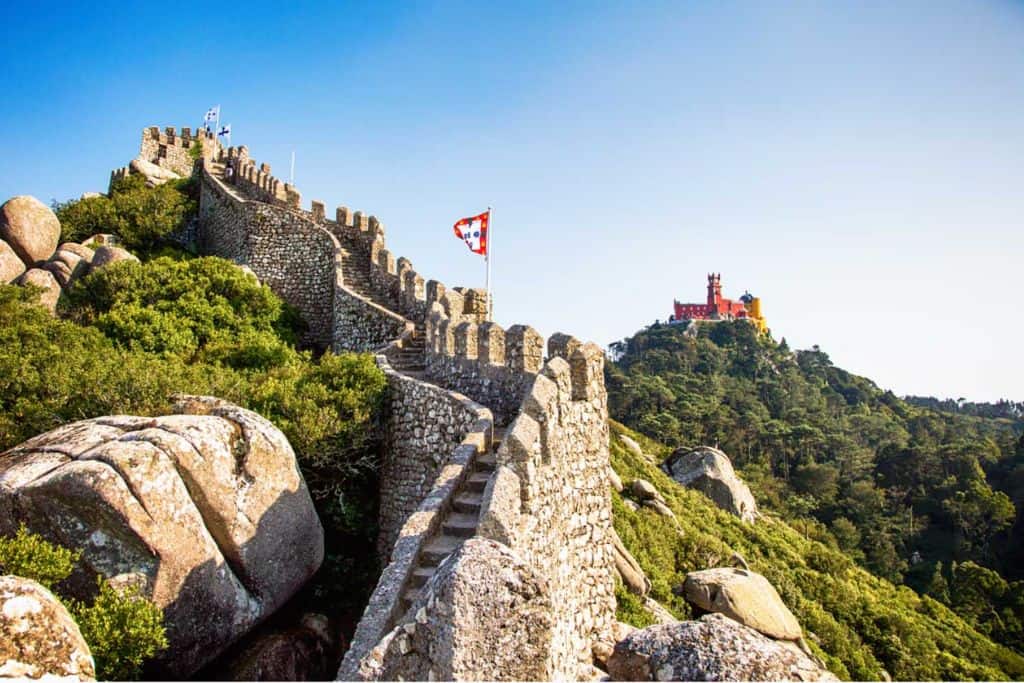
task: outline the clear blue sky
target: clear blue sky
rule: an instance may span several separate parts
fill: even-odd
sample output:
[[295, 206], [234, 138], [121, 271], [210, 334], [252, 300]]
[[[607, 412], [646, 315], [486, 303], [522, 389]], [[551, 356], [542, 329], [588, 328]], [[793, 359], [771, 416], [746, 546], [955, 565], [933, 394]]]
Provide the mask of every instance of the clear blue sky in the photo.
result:
[[0, 46], [4, 101], [0, 109], [0, 196], [29, 193], [47, 201], [105, 189], [108, 173], [135, 155], [143, 126], [195, 125], [207, 107], [219, 103], [235, 137], [284, 178], [293, 148], [302, 195], [375, 213], [386, 223], [390, 248], [410, 258], [422, 275], [452, 284], [483, 285], [483, 263], [451, 235], [455, 219], [495, 205], [494, 281], [497, 319], [609, 343], [670, 314], [672, 299], [702, 301], [707, 271], [721, 271], [726, 295], [759, 294], [774, 335], [801, 349], [819, 343], [837, 363], [900, 393], [1024, 400], [1022, 273], [1024, 247], [1024, 2], [855, 2], [519, 3], [502, 9], [483, 3], [299, 3], [98, 4], [7, 4], [5, 41]]

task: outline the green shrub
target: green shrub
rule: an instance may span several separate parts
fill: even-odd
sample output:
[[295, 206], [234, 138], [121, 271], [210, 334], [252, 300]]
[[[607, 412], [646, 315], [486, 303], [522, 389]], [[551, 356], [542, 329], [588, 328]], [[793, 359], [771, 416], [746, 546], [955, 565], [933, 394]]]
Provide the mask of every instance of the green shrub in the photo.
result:
[[[101, 576], [97, 576], [98, 593], [92, 602], [88, 604], [62, 594], [58, 589], [56, 595], [66, 606], [78, 625], [94, 659], [98, 680], [129, 680], [138, 678], [143, 662], [167, 647], [162, 610], [139, 594], [133, 587], [118, 591]], [[50, 543], [38, 535], [30, 533], [23, 524], [13, 538], [0, 537], [0, 568], [6, 573], [37, 581], [51, 590], [71, 573], [81, 553]]]
[[93, 325], [121, 347], [166, 356], [176, 356], [188, 362], [206, 362], [238, 368], [266, 369], [298, 360], [298, 355], [292, 348], [303, 326], [298, 312], [232, 263], [215, 257], [176, 260], [168, 257], [159, 257], [143, 264], [125, 261], [90, 274], [76, 282], [65, 295], [61, 308], [76, 322]]
[[75, 199], [62, 203], [53, 202], [52, 207], [61, 224], [61, 242], [80, 242], [95, 234], [114, 232], [117, 226], [117, 211], [113, 202], [108, 196], [101, 196], [82, 199]]
[[182, 229], [197, 212], [197, 203], [194, 197], [194, 181], [187, 179], [169, 182], [154, 188], [147, 188], [141, 175], [130, 175], [113, 184], [109, 197], [105, 196], [74, 200], [54, 204], [54, 210], [61, 223], [61, 241], [80, 241], [99, 232], [116, 234], [128, 249], [145, 253], [166, 243], [169, 236]]
[[84, 638], [89, 645], [96, 664], [98, 680], [138, 680], [144, 662], [168, 646], [163, 623], [162, 610], [139, 594], [136, 588], [115, 589], [110, 583], [98, 577], [98, 593], [92, 604], [88, 605], [75, 601], [71, 601], [71, 610]]
[[53, 591], [56, 584], [63, 580], [70, 574], [81, 555], [81, 551], [74, 551], [49, 543], [39, 536], [29, 532], [25, 526], [21, 525], [13, 538], [0, 537], [0, 569], [4, 573], [32, 579]]

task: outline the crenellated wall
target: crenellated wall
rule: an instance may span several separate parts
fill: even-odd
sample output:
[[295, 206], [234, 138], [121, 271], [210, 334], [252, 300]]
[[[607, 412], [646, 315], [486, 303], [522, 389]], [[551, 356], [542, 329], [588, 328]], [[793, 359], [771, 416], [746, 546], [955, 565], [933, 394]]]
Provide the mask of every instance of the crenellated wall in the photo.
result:
[[201, 175], [198, 244], [201, 252], [223, 257], [250, 267], [257, 276], [287, 302], [297, 307], [308, 325], [308, 331], [303, 341], [308, 345], [326, 347], [332, 346], [335, 328], [335, 301], [337, 245], [330, 235], [298, 213], [271, 204], [245, 199], [204, 169]]
[[250, 158], [247, 146], [228, 148], [218, 159], [225, 167], [224, 179], [249, 197], [259, 201], [296, 210], [301, 209], [301, 194], [295, 187], [272, 176], [270, 164], [258, 163]]
[[[495, 322], [481, 321], [480, 312], [471, 308], [469, 313], [464, 312], [467, 301], [473, 304], [485, 298], [478, 290], [469, 290], [468, 297], [458, 292], [444, 292], [440, 302], [433, 302], [426, 320], [426, 366], [430, 377], [469, 396], [490, 408], [499, 424], [507, 424], [517, 412], [523, 393], [542, 367], [544, 338], [530, 326], [516, 325], [505, 330]], [[432, 288], [431, 299], [437, 292]]]
[[[388, 560], [338, 675], [343, 678], [375, 678], [385, 671], [399, 671], [385, 660], [407, 656], [393, 636], [400, 630], [410, 634], [424, 618], [451, 621], [441, 630], [453, 637], [440, 648], [428, 644], [416, 661], [431, 663], [421, 674], [452, 669], [433, 665], [431, 658], [480, 652], [468, 614], [444, 612], [428, 593], [441, 581], [427, 583], [414, 611], [403, 601], [429, 538], [436, 537], [463, 486], [484, 484], [472, 473], [480, 457], [491, 450], [495, 425], [509, 425], [483, 490], [475, 534], [501, 545], [500, 552], [488, 553], [493, 571], [505, 576], [504, 557], [538, 578], [551, 612], [531, 639], [545, 660], [537, 670], [565, 680], [590, 671], [592, 642], [606, 638], [614, 620], [614, 568], [611, 541], [611, 501], [607, 486], [608, 448], [607, 409], [601, 348], [559, 333], [545, 340], [529, 325], [502, 327], [487, 320], [488, 300], [483, 290], [448, 287], [418, 274], [409, 260], [397, 257], [386, 248], [384, 227], [376, 217], [340, 207], [330, 219], [322, 202], [312, 201], [310, 211], [302, 211], [299, 191], [274, 179], [269, 166], [252, 161], [245, 146], [222, 151], [216, 159], [204, 161], [201, 176], [199, 248], [251, 267], [258, 277], [300, 310], [311, 327], [307, 343], [340, 350], [374, 350], [389, 387], [382, 453], [379, 554]], [[493, 662], [479, 661], [476, 670], [500, 679], [508, 653], [495, 653]], [[404, 365], [410, 358], [423, 360], [421, 365]], [[454, 569], [442, 563], [437, 576]], [[477, 604], [488, 610], [486, 593]]]
[[194, 132], [188, 127], [182, 127], [179, 134], [174, 127], [166, 127], [162, 132], [156, 125], [143, 130], [139, 156], [145, 160], [172, 171], [184, 177], [192, 175], [195, 164], [193, 148], [197, 145], [203, 146], [199, 158], [207, 160], [215, 158], [220, 148], [215, 134], [198, 127]]
[[583, 344], [568, 335], [556, 334], [548, 341], [548, 361], [534, 378], [497, 454], [498, 467], [485, 492], [477, 535], [505, 544], [547, 580], [555, 619], [548, 652], [554, 679], [573, 679], [589, 668], [591, 644], [609, 633], [614, 621], [615, 607], [610, 494], [607, 483], [609, 455], [606, 394], [603, 377], [604, 353], [596, 344]]

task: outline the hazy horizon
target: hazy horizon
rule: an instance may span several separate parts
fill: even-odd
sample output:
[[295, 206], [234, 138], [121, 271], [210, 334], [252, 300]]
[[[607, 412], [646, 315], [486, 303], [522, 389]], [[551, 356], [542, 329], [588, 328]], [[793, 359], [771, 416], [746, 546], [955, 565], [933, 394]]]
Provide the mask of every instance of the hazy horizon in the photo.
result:
[[466, 3], [327, 5], [298, 9], [257, 2], [218, 18], [215, 10], [169, 12], [157, 7], [16, 7], [9, 11], [19, 30], [0, 49], [9, 98], [0, 116], [5, 132], [0, 168], [0, 201], [20, 193], [61, 200], [106, 188], [109, 172], [135, 156], [144, 126], [197, 126], [205, 109], [219, 103], [234, 140], [285, 180], [292, 151], [305, 207], [313, 198], [375, 214], [385, 223], [389, 250], [410, 258], [421, 275], [454, 285], [483, 286], [484, 263], [451, 234], [454, 221], [494, 205], [493, 278], [498, 323], [528, 323], [547, 335], [560, 330], [606, 345], [671, 314], [672, 301], [704, 301], [707, 272], [721, 272], [724, 296], [736, 299], [747, 289], [761, 297], [772, 335], [799, 349], [818, 344], [836, 364], [897, 393], [979, 401], [1024, 400], [1020, 263], [1024, 248], [1024, 3], [1005, 1], [883, 5], [794, 3], [525, 4], [501, 8]]

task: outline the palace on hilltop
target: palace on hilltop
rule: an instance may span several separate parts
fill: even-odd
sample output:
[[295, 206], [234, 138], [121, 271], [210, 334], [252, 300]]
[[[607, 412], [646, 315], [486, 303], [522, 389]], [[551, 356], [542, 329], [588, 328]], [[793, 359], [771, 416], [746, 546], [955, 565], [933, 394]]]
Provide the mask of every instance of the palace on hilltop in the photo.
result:
[[674, 313], [670, 318], [670, 323], [680, 323], [686, 321], [715, 321], [741, 319], [751, 321], [762, 333], [767, 331], [767, 324], [762, 315], [760, 299], [747, 292], [737, 301], [723, 298], [721, 291], [720, 273], [708, 273], [707, 298], [706, 303], [682, 303], [674, 300]]

